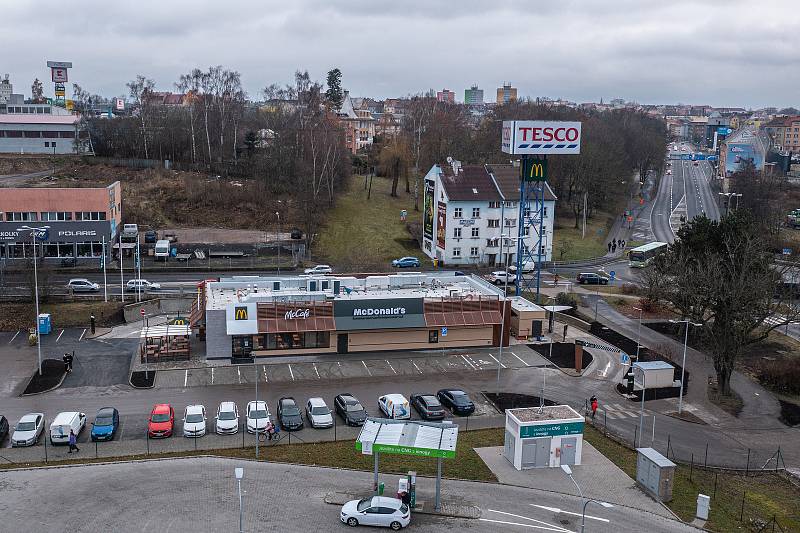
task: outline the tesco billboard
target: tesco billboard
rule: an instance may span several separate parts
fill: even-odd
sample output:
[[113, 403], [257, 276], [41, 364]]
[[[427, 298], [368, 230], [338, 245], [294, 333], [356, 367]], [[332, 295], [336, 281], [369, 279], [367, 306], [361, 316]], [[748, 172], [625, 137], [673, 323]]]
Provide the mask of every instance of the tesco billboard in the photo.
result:
[[553, 121], [503, 121], [501, 148], [503, 152], [515, 155], [523, 155], [534, 154], [538, 155], [555, 154], [579, 154], [581, 141], [581, 122]]

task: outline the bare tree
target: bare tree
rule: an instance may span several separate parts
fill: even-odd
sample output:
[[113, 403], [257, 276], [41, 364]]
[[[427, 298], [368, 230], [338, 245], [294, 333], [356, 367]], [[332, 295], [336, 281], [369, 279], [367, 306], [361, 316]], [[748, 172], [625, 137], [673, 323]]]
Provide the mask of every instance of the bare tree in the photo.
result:
[[129, 90], [129, 93], [134, 105], [137, 109], [141, 128], [141, 134], [144, 150], [144, 158], [149, 160], [147, 123], [150, 117], [152, 106], [151, 98], [155, 83], [152, 79], [148, 79], [141, 75], [137, 75], [136, 79], [126, 84]]

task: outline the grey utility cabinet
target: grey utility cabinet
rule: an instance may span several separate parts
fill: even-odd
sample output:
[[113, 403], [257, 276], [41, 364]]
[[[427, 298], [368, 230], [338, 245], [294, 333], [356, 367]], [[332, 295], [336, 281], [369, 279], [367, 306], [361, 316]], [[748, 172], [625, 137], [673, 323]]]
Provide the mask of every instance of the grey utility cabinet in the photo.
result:
[[663, 502], [669, 502], [672, 498], [672, 490], [676, 464], [671, 461], [652, 448], [637, 448], [638, 455], [636, 480], [639, 485], [643, 487], [645, 491], [657, 499]]

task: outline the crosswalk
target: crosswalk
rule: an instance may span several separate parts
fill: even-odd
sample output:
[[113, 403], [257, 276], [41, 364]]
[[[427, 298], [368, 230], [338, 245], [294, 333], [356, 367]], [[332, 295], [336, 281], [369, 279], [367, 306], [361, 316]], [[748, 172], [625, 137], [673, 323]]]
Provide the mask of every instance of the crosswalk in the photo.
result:
[[634, 418], [639, 416], [639, 411], [631, 405], [613, 404], [607, 404], [603, 407], [601, 406], [598, 410], [598, 416], [607, 416], [608, 419]]
[[[771, 326], [779, 325], [783, 325], [786, 319], [787, 318], [781, 315], [774, 315], [767, 317], [764, 321], [764, 323]], [[793, 323], [795, 322], [790, 322]]]

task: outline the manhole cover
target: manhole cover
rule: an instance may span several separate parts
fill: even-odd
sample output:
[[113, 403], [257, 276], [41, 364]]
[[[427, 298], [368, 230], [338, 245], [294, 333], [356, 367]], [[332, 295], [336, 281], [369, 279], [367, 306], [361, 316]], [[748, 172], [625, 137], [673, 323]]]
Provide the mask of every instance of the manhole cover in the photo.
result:
[[572, 522], [570, 520], [566, 519], [562, 519], [558, 521], [563, 525], [568, 525]]

